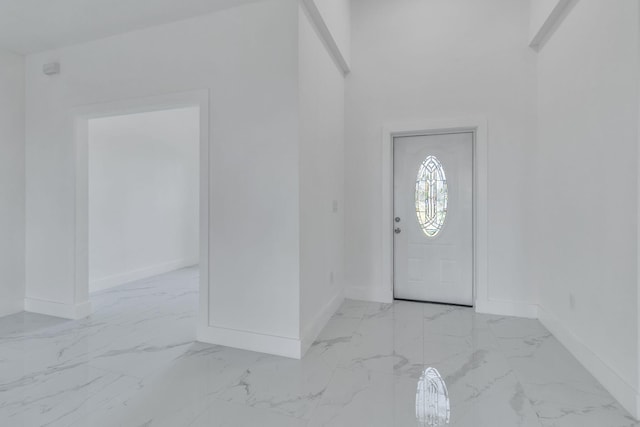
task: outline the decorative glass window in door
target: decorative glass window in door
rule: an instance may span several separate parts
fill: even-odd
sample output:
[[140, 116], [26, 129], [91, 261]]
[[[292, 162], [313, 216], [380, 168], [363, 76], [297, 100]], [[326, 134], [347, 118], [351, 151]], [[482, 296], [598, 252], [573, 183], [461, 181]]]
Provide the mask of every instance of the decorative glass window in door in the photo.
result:
[[426, 236], [431, 237], [435, 237], [441, 231], [444, 224], [447, 213], [447, 208], [448, 192], [445, 172], [441, 163], [435, 156], [427, 156], [421, 165], [416, 180], [415, 203], [418, 222]]

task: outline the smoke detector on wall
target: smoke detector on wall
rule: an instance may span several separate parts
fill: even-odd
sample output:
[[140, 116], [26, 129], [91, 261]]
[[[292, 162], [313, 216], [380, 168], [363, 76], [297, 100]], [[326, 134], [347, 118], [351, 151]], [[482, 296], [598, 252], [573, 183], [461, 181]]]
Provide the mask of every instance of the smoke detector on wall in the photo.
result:
[[44, 65], [43, 66], [43, 73], [48, 76], [55, 75], [60, 73], [60, 64], [57, 62], [51, 62], [53, 63], [48, 63]]

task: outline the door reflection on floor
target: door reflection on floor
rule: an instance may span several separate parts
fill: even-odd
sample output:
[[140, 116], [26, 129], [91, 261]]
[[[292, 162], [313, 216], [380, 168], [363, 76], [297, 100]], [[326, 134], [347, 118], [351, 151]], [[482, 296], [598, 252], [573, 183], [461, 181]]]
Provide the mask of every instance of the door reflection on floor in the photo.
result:
[[416, 417], [422, 427], [439, 427], [448, 425], [450, 420], [450, 406], [447, 388], [443, 379], [437, 369], [429, 367], [423, 373], [418, 382], [416, 394]]

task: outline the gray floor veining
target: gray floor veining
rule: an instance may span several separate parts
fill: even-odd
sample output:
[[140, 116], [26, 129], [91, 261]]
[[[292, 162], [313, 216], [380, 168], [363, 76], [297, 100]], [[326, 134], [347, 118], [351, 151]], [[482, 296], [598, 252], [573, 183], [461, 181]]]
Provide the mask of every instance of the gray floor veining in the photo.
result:
[[450, 405], [450, 426], [612, 427], [639, 426], [538, 321], [476, 314], [470, 309], [440, 305], [400, 302], [389, 305], [346, 300], [302, 361], [294, 360], [195, 342], [198, 270], [192, 267], [92, 295], [95, 312], [89, 319], [70, 321], [26, 313], [0, 318], [0, 426], [71, 426], [75, 427], [126, 426], [254, 426], [267, 427], [308, 426], [427, 426], [416, 419], [416, 389], [422, 374], [427, 367], [436, 367], [447, 386]]

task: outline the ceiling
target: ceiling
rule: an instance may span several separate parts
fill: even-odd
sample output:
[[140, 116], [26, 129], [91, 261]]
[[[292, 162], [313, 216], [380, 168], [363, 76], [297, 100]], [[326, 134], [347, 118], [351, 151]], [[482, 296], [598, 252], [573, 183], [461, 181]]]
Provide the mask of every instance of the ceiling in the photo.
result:
[[26, 54], [93, 40], [121, 33], [171, 22], [213, 12], [236, 5], [257, 0], [0, 0], [0, 47], [19, 53]]

